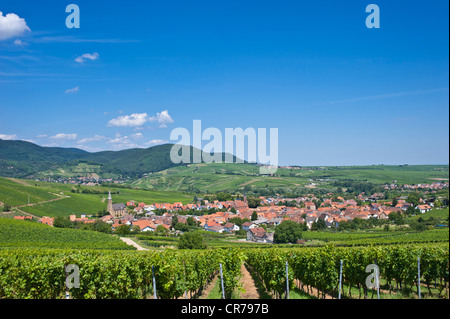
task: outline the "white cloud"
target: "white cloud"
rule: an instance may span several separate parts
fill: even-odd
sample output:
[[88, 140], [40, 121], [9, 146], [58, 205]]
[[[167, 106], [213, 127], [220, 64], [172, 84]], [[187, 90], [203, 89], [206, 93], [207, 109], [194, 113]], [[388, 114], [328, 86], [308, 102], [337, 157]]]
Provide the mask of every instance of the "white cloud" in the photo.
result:
[[108, 140], [107, 142], [108, 144], [112, 144], [114, 146], [112, 146], [114, 150], [128, 149], [133, 148], [139, 148], [141, 147], [137, 144], [131, 141], [129, 137], [127, 136], [121, 136], [120, 134], [116, 134], [116, 138]]
[[120, 137], [113, 139], [110, 140], [106, 143], [115, 144], [129, 144], [130, 141], [129, 140], [127, 136], [123, 136], [125, 137]]
[[133, 113], [135, 114], [120, 116], [118, 117], [109, 121], [108, 124], [109, 127], [113, 126], [120, 127], [132, 127], [141, 126], [147, 122], [148, 121], [148, 117], [147, 113]]
[[104, 149], [99, 147], [95, 147], [82, 144], [79, 144], [74, 147], [90, 152], [98, 152], [106, 150]]
[[61, 146], [57, 143], [53, 142], [54, 143], [47, 143], [42, 145], [42, 146], [47, 147], [57, 147]]
[[5, 140], [15, 140], [17, 139], [17, 135], [15, 134], [10, 135], [0, 134], [0, 139]]
[[106, 137], [98, 135], [94, 135], [94, 137], [85, 138], [78, 141], [79, 144], [89, 143], [92, 142], [104, 140], [106, 139]]
[[167, 127], [167, 124], [172, 123], [174, 122], [170, 115], [169, 116], [168, 110], [164, 110], [163, 112], [157, 113], [157, 115], [150, 118], [149, 117], [149, 121], [153, 121], [152, 122], [156, 121], [161, 124], [160, 125], [159, 127], [162, 128]]
[[128, 136], [122, 136], [120, 133], [116, 133], [115, 135], [115, 139], [111, 139], [106, 143], [115, 144], [129, 144], [130, 142]]
[[52, 139], [64, 140], [62, 139], [70, 140], [76, 140], [77, 138], [77, 134], [70, 134], [60, 133], [50, 137]]
[[152, 139], [154, 140], [147, 141], [145, 144], [146, 146], [155, 145], [163, 144], [168, 142], [168, 141], [160, 139]]
[[[155, 139], [148, 141], [142, 140], [144, 138], [142, 134], [138, 133], [127, 136], [123, 136], [119, 133], [115, 133], [115, 138], [110, 138], [107, 142], [108, 144], [112, 144], [113, 149], [117, 150], [135, 148], [144, 148], [155, 145], [164, 144], [168, 142], [168, 141], [160, 139]], [[137, 142], [137, 140], [141, 140], [142, 142]]]
[[45, 134], [41, 134], [36, 136], [38, 138], [44, 138], [48, 136]]
[[21, 47], [27, 46], [29, 44], [19, 39], [17, 39], [14, 41], [14, 45]]
[[79, 92], [79, 88], [77, 85], [76, 87], [69, 89], [68, 89], [63, 93], [68, 94], [75, 94]]
[[401, 92], [385, 94], [370, 96], [359, 97], [332, 101], [315, 105], [318, 106], [322, 106], [342, 103], [346, 103], [366, 101], [372, 100], [392, 98], [407, 96], [416, 95], [422, 94], [433, 93], [448, 91], [448, 88], [435, 88], [437, 89], [422, 90], [405, 92]]
[[91, 54], [87, 53], [80, 56], [75, 59], [76, 62], [79, 63], [83, 63], [87, 60], [89, 60], [93, 61], [98, 59], [99, 58], [99, 54], [95, 52], [96, 53]]
[[109, 127], [113, 126], [120, 127], [133, 127], [138, 128], [142, 126], [148, 122], [156, 122], [160, 124], [159, 127], [162, 128], [167, 127], [167, 124], [175, 122], [169, 114], [167, 110], [160, 112], [158, 112], [156, 116], [150, 116], [146, 113], [135, 113], [128, 115], [120, 116], [116, 118], [109, 121], [108, 124]]
[[143, 138], [143, 134], [141, 133], [136, 133], [129, 136], [134, 139], [139, 139]]
[[0, 11], [0, 41], [15, 37], [21, 36], [25, 31], [31, 31], [27, 25], [24, 19], [13, 13], [9, 13], [3, 16], [3, 12]]

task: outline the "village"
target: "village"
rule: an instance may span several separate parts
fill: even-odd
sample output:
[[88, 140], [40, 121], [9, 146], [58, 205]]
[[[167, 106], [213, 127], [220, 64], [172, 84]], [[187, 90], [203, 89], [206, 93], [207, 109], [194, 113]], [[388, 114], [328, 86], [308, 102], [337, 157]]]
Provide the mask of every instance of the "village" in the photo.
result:
[[[94, 223], [99, 220], [110, 225], [113, 232], [123, 225], [127, 226], [131, 232], [155, 232], [163, 229], [179, 233], [180, 228], [174, 229], [174, 217], [179, 225], [194, 225], [206, 231], [218, 233], [232, 233], [245, 231], [247, 241], [269, 243], [273, 243], [273, 232], [267, 231], [267, 227], [272, 229], [286, 219], [302, 225], [306, 229], [312, 229], [314, 224], [320, 221], [328, 228], [339, 228], [340, 223], [350, 221], [356, 218], [363, 220], [372, 219], [389, 219], [389, 215], [394, 212], [403, 214], [412, 206], [417, 212], [424, 213], [432, 209], [434, 205], [433, 201], [420, 198], [418, 205], [414, 205], [405, 199], [399, 198], [392, 201], [379, 201], [383, 194], [373, 194], [369, 196], [361, 193], [356, 199], [346, 199], [329, 194], [320, 201], [312, 194], [297, 198], [266, 198], [262, 196], [258, 198], [259, 206], [250, 209], [247, 197], [226, 201], [213, 201], [203, 200], [199, 203], [184, 204], [180, 202], [170, 203], [149, 203], [130, 201], [123, 203], [113, 203], [111, 192], [109, 192], [107, 202], [107, 214], [101, 217], [94, 217], [82, 213], [80, 217], [71, 214], [69, 218], [71, 222]], [[37, 221], [53, 227], [54, 218], [44, 216]], [[29, 218], [24, 216], [15, 216], [16, 220]], [[243, 223], [236, 223], [236, 218], [240, 219]]]

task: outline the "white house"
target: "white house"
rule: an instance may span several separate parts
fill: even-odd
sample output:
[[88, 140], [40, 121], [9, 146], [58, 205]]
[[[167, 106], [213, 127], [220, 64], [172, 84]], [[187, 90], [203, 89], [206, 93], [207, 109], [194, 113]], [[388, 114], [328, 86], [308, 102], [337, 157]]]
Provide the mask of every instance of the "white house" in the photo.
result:
[[232, 223], [226, 223], [224, 226], [225, 231], [230, 232], [234, 232], [239, 230], [241, 228], [237, 225]]
[[271, 219], [268, 222], [269, 225], [273, 225], [276, 226], [280, 224], [283, 220], [283, 218], [279, 217], [275, 217]]
[[422, 205], [420, 205], [416, 206], [416, 209], [419, 209], [421, 213], [424, 213], [429, 211], [433, 208], [432, 207], [426, 204]]
[[242, 225], [242, 229], [246, 230], [247, 232], [250, 229], [257, 227], [257, 225], [251, 222], [246, 222]]
[[132, 222], [132, 225], [135, 226], [139, 226], [141, 232], [154, 231], [156, 230], [156, 226], [152, 221], [148, 220], [141, 220], [143, 219], [136, 221]]
[[317, 222], [318, 218], [313, 216], [306, 216], [305, 221], [307, 225], [308, 229], [311, 229], [313, 223], [316, 222]]

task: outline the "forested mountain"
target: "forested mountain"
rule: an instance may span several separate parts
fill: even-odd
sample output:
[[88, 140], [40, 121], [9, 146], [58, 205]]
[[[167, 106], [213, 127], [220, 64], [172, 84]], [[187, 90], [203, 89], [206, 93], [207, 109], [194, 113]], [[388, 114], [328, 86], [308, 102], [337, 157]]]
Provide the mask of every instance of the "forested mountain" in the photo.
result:
[[[144, 149], [137, 148], [118, 151], [104, 151], [91, 153], [80, 149], [70, 148], [43, 147], [29, 142], [4, 140], [0, 140], [0, 176], [30, 178], [35, 177], [40, 173], [46, 171], [57, 171], [58, 169], [75, 167], [81, 163], [86, 163], [100, 167], [96, 174], [109, 173], [135, 178], [144, 175], [142, 174], [157, 172], [169, 168], [186, 164], [174, 164], [170, 158], [170, 150], [174, 144], [167, 144], [155, 146]], [[191, 147], [191, 159], [193, 152], [193, 147]]]

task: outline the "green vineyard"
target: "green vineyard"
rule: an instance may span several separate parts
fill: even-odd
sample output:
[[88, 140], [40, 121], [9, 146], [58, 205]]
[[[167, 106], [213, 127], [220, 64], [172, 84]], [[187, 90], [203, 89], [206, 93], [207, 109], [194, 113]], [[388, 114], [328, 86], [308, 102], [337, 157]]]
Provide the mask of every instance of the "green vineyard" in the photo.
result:
[[195, 295], [219, 269], [219, 263], [223, 263], [223, 273], [224, 281], [227, 285], [226, 292], [231, 291], [239, 273], [243, 255], [240, 251], [232, 250], [221, 250], [174, 252], [170, 251], [160, 252], [107, 251], [84, 250], [80, 251], [51, 249], [52, 250], [0, 250], [0, 298], [13, 298], [26, 299], [30, 298], [47, 299], [62, 298], [66, 292], [65, 279], [65, 267], [71, 264], [79, 266], [79, 275], [80, 287], [69, 290], [73, 299], [114, 299], [145, 298], [153, 296], [153, 273], [155, 278], [157, 297], [165, 299], [181, 297], [185, 293]]
[[438, 288], [440, 297], [448, 298], [449, 260], [449, 246], [444, 244], [414, 245], [397, 245], [366, 247], [341, 247], [329, 246], [317, 248], [288, 248], [250, 249], [231, 248], [196, 251], [137, 251], [42, 249], [8, 249], [0, 250], [0, 298], [19, 299], [31, 298], [46, 299], [64, 298], [66, 291], [66, 277], [65, 266], [72, 264], [79, 267], [79, 287], [70, 288], [71, 299], [117, 299], [154, 298], [155, 292], [157, 298], [165, 299], [182, 298], [196, 298], [199, 293], [212, 278], [217, 276], [221, 264], [225, 297], [229, 298], [233, 290], [238, 287], [241, 274], [241, 264], [244, 263], [274, 297], [286, 298], [287, 287], [305, 287], [309, 291], [315, 289], [317, 296], [328, 294], [336, 295], [339, 289], [340, 265], [342, 260], [342, 285], [344, 294], [354, 298], [359, 296], [351, 295], [352, 288], [358, 289], [360, 298], [366, 298], [369, 292], [366, 286], [367, 273], [365, 268], [371, 264], [376, 264], [380, 270], [380, 277], [389, 289], [396, 287], [411, 289], [419, 283], [417, 258], [420, 258], [420, 280], [424, 290], [432, 286]]
[[394, 284], [411, 289], [418, 281], [418, 257], [421, 261], [421, 279], [428, 289], [432, 283], [439, 282], [441, 288], [439, 295], [445, 289], [448, 297], [449, 257], [448, 245], [397, 245], [393, 246], [382, 246], [345, 248], [328, 246], [320, 248], [313, 248], [300, 250], [282, 249], [253, 250], [247, 253], [247, 262], [264, 284], [266, 288], [279, 296], [284, 293], [287, 285], [286, 281], [285, 260], [289, 266], [288, 274], [289, 286], [293, 285], [295, 280], [310, 291], [315, 287], [318, 295], [333, 294], [338, 295], [341, 260], [343, 265], [342, 281], [350, 290], [352, 286], [357, 288], [361, 298], [361, 293], [367, 298], [368, 291], [366, 280], [369, 274], [365, 271], [368, 265], [375, 265], [379, 267], [380, 277], [386, 281], [390, 291]]
[[126, 244], [118, 238], [110, 235], [92, 231], [50, 227], [46, 225], [29, 221], [24, 221], [5, 218], [0, 218], [0, 249], [9, 248], [7, 249], [18, 248], [46, 248], [69, 249], [103, 249], [134, 250], [135, 248]]

